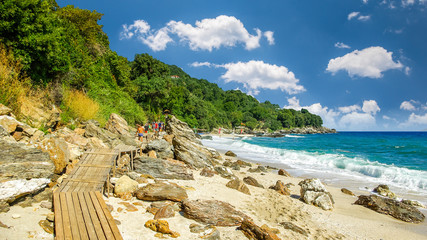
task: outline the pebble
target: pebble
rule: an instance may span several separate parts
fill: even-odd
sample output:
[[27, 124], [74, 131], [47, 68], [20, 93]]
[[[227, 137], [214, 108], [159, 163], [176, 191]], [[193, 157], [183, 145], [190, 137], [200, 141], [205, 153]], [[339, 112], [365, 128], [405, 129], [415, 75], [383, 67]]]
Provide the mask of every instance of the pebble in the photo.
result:
[[12, 214], [12, 218], [15, 219], [21, 218], [21, 215], [17, 214]]

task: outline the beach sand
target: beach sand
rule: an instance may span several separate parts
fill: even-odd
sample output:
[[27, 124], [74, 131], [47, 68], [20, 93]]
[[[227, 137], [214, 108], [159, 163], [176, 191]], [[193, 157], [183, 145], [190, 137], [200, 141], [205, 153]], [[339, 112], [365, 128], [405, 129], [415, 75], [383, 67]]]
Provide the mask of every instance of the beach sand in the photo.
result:
[[[230, 180], [217, 175], [210, 177], [200, 176], [199, 171], [193, 170], [195, 180], [167, 180], [186, 188], [189, 199], [221, 200], [229, 203], [252, 218], [258, 226], [265, 224], [280, 231], [277, 235], [282, 239], [414, 239], [427, 239], [427, 226], [425, 222], [418, 224], [405, 223], [390, 216], [380, 214], [358, 205], [353, 205], [357, 198], [343, 193], [337, 187], [327, 186], [335, 201], [334, 210], [326, 211], [311, 205], [306, 204], [297, 199], [300, 195], [298, 183], [303, 179], [278, 175], [276, 169], [266, 173], [249, 173], [247, 168], [232, 172], [241, 179], [247, 176], [252, 176], [265, 187], [264, 189], [248, 185], [251, 195], [247, 195], [236, 190], [226, 187], [226, 183]], [[160, 239], [155, 236], [156, 232], [144, 227], [145, 222], [153, 218], [153, 215], [145, 210], [152, 202], [138, 200], [135, 197], [128, 201], [113, 197], [105, 198], [106, 203], [113, 206], [112, 216], [120, 222], [118, 227], [124, 239], [133, 240], [141, 240]], [[0, 239], [53, 239], [53, 235], [46, 234], [38, 224], [39, 221], [45, 219], [50, 210], [40, 208], [39, 204], [35, 204], [31, 207], [25, 209], [15, 205], [8, 213], [0, 213], [0, 221], [11, 228], [0, 228]], [[201, 239], [199, 234], [190, 232], [189, 226], [196, 221], [185, 218], [180, 213], [176, 213], [174, 217], [165, 219], [169, 222], [170, 229], [181, 234], [177, 239]], [[217, 227], [221, 235], [221, 239], [248, 239], [235, 227]], [[268, 187], [275, 184], [277, 180], [294, 185], [290, 187], [292, 196], [281, 195]], [[283, 222], [291, 222], [309, 232], [308, 237], [296, 232], [286, 229], [279, 224]], [[136, 203], [137, 212], [128, 211], [121, 202]], [[224, 161], [236, 161], [238, 157], [223, 156]], [[13, 213], [22, 216], [18, 219], [12, 218]], [[164, 235], [168, 240], [173, 238]], [[356, 195], [361, 193], [355, 191]]]

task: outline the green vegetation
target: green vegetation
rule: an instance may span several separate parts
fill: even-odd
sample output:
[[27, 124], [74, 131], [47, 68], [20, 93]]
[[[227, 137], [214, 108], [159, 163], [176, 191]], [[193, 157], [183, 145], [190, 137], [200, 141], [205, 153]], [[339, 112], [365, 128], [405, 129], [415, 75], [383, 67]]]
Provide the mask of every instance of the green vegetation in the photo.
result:
[[[55, 89], [55, 94], [51, 94], [50, 99], [62, 108], [65, 123], [75, 117], [81, 120], [95, 116], [101, 123], [106, 121], [111, 112], [119, 113], [131, 124], [160, 119], [163, 111], [167, 109], [179, 118], [187, 122], [190, 126], [208, 130], [218, 126], [229, 127], [246, 126], [252, 129], [259, 128], [272, 130], [308, 126], [318, 127], [322, 125], [322, 119], [304, 109], [297, 111], [290, 109], [282, 109], [276, 104], [268, 102], [260, 103], [253, 97], [236, 90], [224, 91], [215, 84], [203, 79], [196, 79], [191, 77], [176, 66], [167, 65], [147, 54], [137, 54], [132, 62], [110, 50], [108, 38], [98, 23], [103, 15], [95, 11], [84, 10], [69, 6], [60, 8], [54, 0], [3, 0], [0, 4], [0, 43], [6, 59], [14, 58], [10, 62], [19, 63], [19, 72], [13, 71], [1, 79], [13, 79], [25, 85], [24, 80], [33, 88]], [[1, 96], [0, 101], [11, 106], [16, 100]], [[92, 110], [82, 109], [86, 104], [93, 106]], [[180, 78], [171, 78], [172, 74]], [[5, 54], [12, 50], [13, 54]], [[7, 77], [16, 75], [22, 77]], [[76, 96], [75, 100], [69, 97]], [[14, 95], [24, 94], [20, 92]]]

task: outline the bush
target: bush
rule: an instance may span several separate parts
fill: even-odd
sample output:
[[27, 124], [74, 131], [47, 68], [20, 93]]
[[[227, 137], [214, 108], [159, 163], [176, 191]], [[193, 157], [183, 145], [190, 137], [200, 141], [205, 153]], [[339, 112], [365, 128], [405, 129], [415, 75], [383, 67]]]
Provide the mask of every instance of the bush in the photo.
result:
[[69, 113], [72, 117], [77, 118], [82, 121], [93, 119], [96, 117], [99, 110], [99, 104], [87, 96], [84, 92], [76, 90], [69, 90], [65, 92], [64, 103], [65, 108], [66, 112], [63, 114], [66, 115]]
[[0, 44], [0, 102], [5, 105], [11, 108], [16, 115], [19, 115], [22, 99], [22, 97], [30, 91], [30, 79], [26, 76], [22, 70], [22, 66], [20, 62], [14, 59], [13, 54], [4, 47], [4, 45]]

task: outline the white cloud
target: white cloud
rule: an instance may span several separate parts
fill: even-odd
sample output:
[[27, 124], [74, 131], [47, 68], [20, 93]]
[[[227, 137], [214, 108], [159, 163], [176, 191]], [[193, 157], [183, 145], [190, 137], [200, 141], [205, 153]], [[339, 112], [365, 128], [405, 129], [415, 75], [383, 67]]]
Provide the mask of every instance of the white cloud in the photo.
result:
[[340, 112], [344, 113], [348, 113], [358, 111], [362, 110], [360, 109], [362, 108], [358, 105], [352, 105], [350, 106], [340, 107], [338, 108]]
[[275, 41], [273, 34], [274, 36], [274, 32], [270, 31], [266, 31], [265, 33], [264, 31], [264, 36], [266, 37], [268, 42], [269, 42], [270, 45], [274, 45]]
[[411, 69], [411, 68], [406, 66], [404, 72], [405, 70], [405, 73], [408, 77], [410, 75]]
[[158, 51], [166, 49], [168, 43], [173, 41], [171, 35], [177, 36], [180, 42], [188, 44], [190, 48], [195, 51], [202, 50], [212, 51], [214, 49], [218, 49], [222, 47], [233, 47], [239, 44], [244, 44], [247, 50], [251, 50], [260, 47], [260, 40], [263, 35], [270, 45], [274, 44], [274, 32], [270, 31], [263, 32], [255, 27], [254, 34], [250, 34], [241, 21], [233, 16], [221, 15], [215, 18], [208, 18], [196, 21], [195, 25], [187, 24], [180, 21], [169, 21], [166, 26], [158, 30], [151, 30], [147, 22], [143, 20], [137, 20], [131, 25], [123, 25], [120, 35], [120, 39], [128, 39], [136, 37], [143, 43], [147, 45], [154, 51]]
[[426, 113], [423, 115], [418, 115], [414, 113], [412, 113], [409, 117], [407, 121], [403, 123], [402, 123], [398, 126], [405, 128], [413, 128], [421, 125], [423, 126], [427, 126], [427, 113]]
[[324, 107], [319, 103], [315, 103], [309, 106], [305, 106], [301, 107], [299, 101], [296, 97], [292, 97], [287, 99], [289, 105], [288, 106], [284, 106], [284, 108], [288, 108], [300, 111], [302, 108], [306, 109], [311, 113], [318, 115], [322, 118], [324, 127], [325, 126], [329, 126], [327, 127], [334, 128], [336, 125], [335, 119], [340, 114], [331, 109], [328, 109], [328, 107]]
[[387, 116], [388, 115], [383, 115], [383, 119], [386, 120], [391, 120], [391, 117]]
[[336, 42], [334, 46], [337, 48], [341, 48], [348, 49], [352, 48], [350, 46], [345, 44], [341, 42], [337, 42], [337, 44]]
[[400, 106], [400, 109], [410, 111], [415, 111], [417, 108], [413, 105], [414, 103], [415, 105], [416, 101], [412, 100], [408, 101], [403, 101]]
[[376, 126], [376, 121], [374, 116], [368, 113], [352, 112], [345, 115], [341, 118], [339, 122], [340, 126], [347, 129], [358, 130], [364, 130], [372, 128]]
[[367, 21], [371, 19], [371, 16], [369, 15], [364, 15], [366, 16], [360, 15], [360, 17], [359, 15], [357, 19], [360, 21]]
[[360, 21], [366, 21], [370, 20], [371, 16], [369, 15], [361, 15], [360, 12], [350, 12], [352, 13], [348, 14], [347, 18], [349, 21], [355, 18]]
[[368, 0], [362, 0], [363, 3], [366, 4], [368, 3]]
[[135, 20], [133, 24], [129, 25], [126, 24], [122, 25], [123, 29], [123, 30], [120, 34], [120, 39], [128, 39], [132, 38], [135, 34], [147, 34], [145, 33], [149, 32], [150, 28], [149, 24], [143, 20]]
[[414, 5], [415, 4], [415, 0], [402, 0], [402, 6], [406, 7], [407, 6]]
[[168, 35], [167, 29], [163, 28], [159, 30], [154, 34], [145, 37], [139, 36], [138, 39], [142, 42], [147, 45], [154, 51], [158, 51], [165, 50], [167, 45], [169, 42], [173, 42], [172, 38]]
[[348, 15], [347, 19], [348, 17], [348, 20], [350, 20], [356, 17], [361, 13], [359, 12], [352, 12]]
[[362, 50], [356, 50], [341, 57], [339, 57], [330, 60], [328, 66], [326, 70], [334, 74], [341, 70], [346, 70], [351, 77], [356, 76], [374, 78], [379, 78], [383, 76], [382, 73], [388, 70], [395, 69], [402, 69], [404, 66], [398, 61], [394, 62], [392, 58], [392, 52], [388, 52], [386, 49], [376, 46], [378, 47], [372, 47], [366, 48]]
[[365, 100], [363, 103], [362, 110], [363, 112], [374, 115], [381, 110], [376, 101], [374, 100]]
[[259, 89], [269, 89], [273, 90], [280, 89], [281, 91], [285, 91], [289, 94], [294, 94], [306, 91], [303, 86], [298, 84], [299, 80], [295, 76], [293, 72], [289, 71], [286, 67], [282, 66], [273, 65], [259, 61], [250, 60], [252, 61], [246, 62], [229, 63], [222, 65], [215, 65], [227, 69], [226, 73], [220, 77], [227, 82], [235, 82], [242, 83], [245, 88], [250, 92], [248, 93], [255, 95], [259, 93]]
[[190, 66], [195, 67], [211, 67], [215, 65], [209, 62], [194, 62], [190, 64]]

